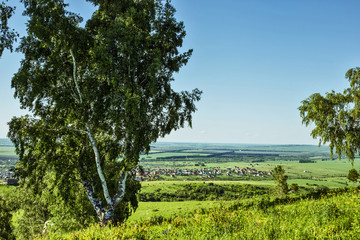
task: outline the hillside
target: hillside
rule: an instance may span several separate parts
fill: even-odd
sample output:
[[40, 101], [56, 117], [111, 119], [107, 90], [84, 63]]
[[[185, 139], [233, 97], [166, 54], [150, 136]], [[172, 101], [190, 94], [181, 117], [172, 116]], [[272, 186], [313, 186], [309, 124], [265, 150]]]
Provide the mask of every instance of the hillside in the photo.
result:
[[[76, 211], [72, 204], [68, 210], [58, 213], [59, 202], [45, 203], [49, 196], [44, 194], [44, 200], [34, 208], [34, 199], [3, 184], [0, 194], [8, 195], [13, 204], [11, 226], [15, 237], [30, 239], [39, 235], [51, 239], [223, 239], [269, 239], [350, 238], [357, 233], [359, 201], [355, 193], [347, 192], [345, 186], [358, 186], [358, 183], [351, 183], [346, 179], [350, 168], [360, 169], [360, 161], [355, 161], [353, 166], [346, 160], [331, 159], [327, 147], [300, 145], [247, 145], [158, 143], [154, 145], [150, 154], [141, 156], [140, 166], [136, 171], [135, 180], [140, 181], [142, 187], [139, 196], [139, 207], [122, 227], [104, 228], [92, 224], [96, 222], [91, 214], [85, 219], [82, 211], [79, 215], [63, 216], [70, 211]], [[273, 168], [279, 164], [284, 167], [289, 185], [298, 185], [299, 189], [284, 200], [275, 198], [274, 191], [275, 183], [272, 177]], [[13, 152], [13, 146], [4, 142], [0, 148], [0, 153]], [[0, 172], [9, 169], [17, 160], [12, 161], [6, 160]], [[83, 209], [93, 210], [91, 206]], [[318, 198], [322, 192], [322, 199]], [[27, 201], [29, 205], [23, 205]]]
[[147, 221], [143, 221], [117, 227], [108, 227], [104, 228], [96, 225], [80, 231], [62, 235], [49, 235], [46, 239], [314, 239], [357, 239], [360, 232], [360, 220], [359, 209], [360, 205], [359, 188], [312, 192], [308, 194], [284, 199], [270, 199], [266, 197], [236, 202], [219, 207], [208, 209], [198, 209], [194, 212], [178, 217], [167, 218], [157, 217]]

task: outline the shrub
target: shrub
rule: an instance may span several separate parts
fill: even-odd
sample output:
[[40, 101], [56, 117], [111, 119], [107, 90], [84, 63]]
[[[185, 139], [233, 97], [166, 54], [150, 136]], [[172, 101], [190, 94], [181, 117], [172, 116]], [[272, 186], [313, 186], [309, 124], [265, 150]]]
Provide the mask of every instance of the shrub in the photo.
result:
[[298, 184], [294, 183], [290, 185], [290, 189], [295, 192], [296, 192], [300, 189], [299, 188]]
[[359, 174], [356, 169], [350, 169], [347, 177], [349, 181], [353, 182], [353, 183], [357, 182], [358, 178], [359, 178]]
[[6, 201], [0, 194], [0, 239], [14, 239], [13, 232], [12, 234], [11, 221], [12, 215], [11, 211], [12, 209], [8, 201]]
[[274, 171], [272, 176], [276, 183], [276, 190], [281, 197], [284, 197], [288, 192], [288, 188], [287, 181], [288, 177], [289, 176], [285, 175], [285, 171], [281, 165], [277, 165], [274, 169]]

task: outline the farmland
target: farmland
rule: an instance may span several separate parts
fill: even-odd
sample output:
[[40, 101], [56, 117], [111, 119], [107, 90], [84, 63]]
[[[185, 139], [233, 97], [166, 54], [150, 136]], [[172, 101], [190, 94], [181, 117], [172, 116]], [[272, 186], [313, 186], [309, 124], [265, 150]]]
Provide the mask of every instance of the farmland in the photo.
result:
[[[281, 164], [289, 177], [288, 183], [296, 183], [301, 186], [309, 188], [318, 186], [335, 187], [345, 187], [348, 183], [346, 177], [352, 166], [346, 159], [340, 160], [336, 158], [330, 159], [329, 147], [322, 147], [306, 145], [263, 145], [217, 144], [157, 143], [152, 147], [152, 151], [147, 155], [142, 155], [140, 163], [143, 167], [144, 171], [151, 173], [159, 173], [158, 169], [168, 169], [168, 174], [161, 172], [157, 178], [143, 178], [147, 181], [151, 180], [164, 181], [229, 181], [233, 184], [251, 184], [273, 186], [273, 181], [270, 173], [276, 165]], [[356, 159], [354, 162], [354, 168], [359, 170], [360, 164]], [[201, 170], [210, 172], [207, 177], [205, 174], [197, 174]], [[235, 169], [252, 169], [253, 171], [240, 172]], [[214, 171], [221, 172], [220, 174], [214, 174]], [[177, 172], [170, 171], [176, 168]], [[143, 185], [145, 190], [148, 185]], [[260, 172], [264, 174], [256, 174]]]
[[[278, 239], [284, 239], [295, 234], [288, 229], [278, 230], [282, 225], [278, 225], [275, 215], [280, 213], [284, 215], [283, 221], [294, 218], [290, 213], [299, 208], [310, 207], [303, 214], [304, 222], [309, 216], [310, 212], [315, 210], [317, 204], [315, 200], [306, 200], [306, 196], [323, 192], [328, 193], [329, 189], [346, 189], [350, 187], [360, 185], [351, 183], [347, 179], [348, 171], [353, 167], [359, 171], [360, 163], [356, 158], [353, 165], [346, 160], [330, 159], [329, 147], [322, 147], [303, 145], [199, 144], [175, 143], [157, 143], [152, 146], [150, 154], [140, 156], [140, 168], [136, 169], [136, 176], [141, 183], [142, 187], [139, 197], [139, 207], [130, 217], [127, 222], [127, 226], [139, 226], [139, 233], [130, 231], [125, 225], [121, 228], [114, 229], [105, 234], [129, 234], [133, 236], [146, 233], [142, 229], [149, 229], [150, 224], [154, 232], [163, 232], [169, 228], [174, 229], [167, 237], [183, 237], [180, 232], [190, 231], [194, 228], [201, 230], [207, 228], [207, 224], [215, 224], [217, 218], [224, 218], [229, 226], [241, 225], [245, 228], [251, 229], [252, 233], [242, 232], [242, 234], [249, 234], [248, 239], [252, 237], [269, 237], [276, 233], [267, 228], [275, 228]], [[298, 184], [299, 190], [295, 193], [290, 193], [290, 199], [301, 199], [296, 203], [290, 202], [282, 207], [276, 206], [265, 211], [258, 207], [264, 203], [269, 204], [277, 200], [273, 197], [275, 184], [271, 174], [275, 166], [281, 164], [288, 176], [288, 184]], [[2, 164], [0, 171], [8, 170], [15, 166], [17, 159], [13, 147], [10, 142], [2, 139], [0, 147], [0, 157]], [[324, 209], [329, 209], [336, 205], [336, 208], [345, 211], [338, 203], [343, 200], [354, 199], [354, 195], [348, 193], [330, 198], [335, 203], [322, 203]], [[331, 225], [339, 229], [343, 227], [335, 222], [320, 229], [303, 229], [295, 236], [309, 236], [319, 231], [332, 231]], [[17, 187], [1, 185], [0, 195], [10, 195]], [[95, 227], [76, 234], [87, 236], [97, 236], [99, 230]], [[250, 226], [253, 221], [261, 228], [259, 234]], [[238, 231], [222, 232], [231, 238], [239, 232]], [[190, 222], [199, 221], [195, 219], [203, 219], [205, 225], [198, 223], [191, 227]], [[237, 223], [239, 216], [243, 218], [247, 215], [248, 222]], [[351, 228], [347, 228], [347, 234], [355, 234]], [[74, 238], [71, 233], [69, 237], [62, 235], [61, 238]], [[15, 220], [22, 213], [14, 213]], [[350, 221], [357, 222], [355, 214]], [[270, 212], [274, 214], [267, 216], [266, 212]], [[322, 215], [313, 215], [320, 219]], [[245, 206], [242, 211], [238, 206]], [[328, 232], [323, 236], [330, 236]], [[319, 221], [313, 219], [307, 221]], [[265, 223], [271, 224], [266, 227]]]
[[15, 167], [18, 157], [16, 156], [15, 149], [12, 143], [7, 139], [0, 139], [0, 181], [1, 183], [1, 179], [4, 175], [3, 172], [8, 171], [12, 168]]
[[[243, 144], [211, 144], [189, 143], [157, 143], [152, 145], [150, 153], [146, 155], [144, 154], [140, 156], [140, 164], [143, 170], [142, 174], [139, 173], [139, 180], [143, 181], [143, 191], [147, 191], [151, 183], [154, 185], [171, 181], [177, 186], [180, 182], [187, 181], [191, 182], [195, 181], [205, 181], [224, 182], [228, 181], [234, 184], [246, 184], [265, 185], [271, 187], [273, 183], [271, 172], [277, 164], [281, 164], [289, 177], [288, 183], [296, 183], [304, 187], [324, 186], [329, 187], [342, 187], [348, 184], [346, 177], [349, 170], [353, 166], [346, 160], [330, 159], [329, 147], [320, 147], [308, 145], [265, 145]], [[7, 139], [0, 139], [0, 171], [8, 170], [15, 166], [17, 159], [12, 143]], [[357, 159], [354, 162], [354, 169], [360, 169], [360, 163]], [[157, 183], [152, 183], [155, 179]]]

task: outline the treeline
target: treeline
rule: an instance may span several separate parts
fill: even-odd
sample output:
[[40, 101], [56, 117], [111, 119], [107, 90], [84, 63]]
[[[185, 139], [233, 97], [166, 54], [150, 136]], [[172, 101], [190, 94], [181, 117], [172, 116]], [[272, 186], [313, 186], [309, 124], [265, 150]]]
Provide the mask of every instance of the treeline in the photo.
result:
[[190, 183], [192, 184], [187, 184], [178, 187], [180, 188], [175, 192], [171, 193], [162, 191], [160, 188], [153, 192], [147, 193], [140, 193], [140, 201], [147, 202], [164, 202], [181, 201], [196, 200], [200, 201], [213, 200], [232, 200], [249, 198], [255, 196], [263, 195], [269, 193], [269, 188], [262, 187], [246, 184], [237, 185], [233, 184], [229, 185], [224, 184], [204, 183]]
[[280, 155], [279, 154], [259, 153], [245, 153], [232, 151], [230, 152], [216, 153], [208, 155], [198, 155], [178, 156], [172, 156], [162, 157], [158, 157], [155, 159], [159, 161], [166, 160], [164, 161], [178, 159], [184, 160], [182, 159], [199, 158], [227, 158], [246, 157], [277, 157]]
[[306, 159], [302, 159], [298, 161], [300, 162], [298, 163], [315, 163], [315, 161], [314, 160]]
[[[153, 163], [154, 161], [161, 162], [180, 162], [178, 161], [187, 162], [193, 162], [214, 163], [225, 163], [231, 161], [235, 161], [251, 163], [256, 163], [270, 161], [313, 161], [315, 160], [310, 160], [310, 156], [275, 156], [261, 155], [254, 154], [250, 155], [219, 155], [213, 156], [215, 155], [201, 156], [197, 155], [187, 156], [179, 156], [159, 157], [155, 159], [150, 159], [142, 158], [140, 162], [147, 163]], [[331, 160], [328, 158], [321, 158], [322, 161]]]

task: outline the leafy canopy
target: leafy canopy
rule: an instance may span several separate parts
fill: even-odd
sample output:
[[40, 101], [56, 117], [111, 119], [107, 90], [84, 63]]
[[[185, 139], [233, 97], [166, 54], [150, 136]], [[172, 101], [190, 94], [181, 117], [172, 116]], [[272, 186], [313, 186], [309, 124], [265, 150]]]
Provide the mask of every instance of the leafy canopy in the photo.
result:
[[2, 56], [3, 52], [6, 49], [10, 49], [12, 52], [13, 48], [12, 45], [18, 35], [14, 30], [9, 28], [8, 24], [8, 20], [11, 18], [14, 13], [15, 9], [15, 7], [13, 7], [6, 5], [7, 0], [5, 1], [1, 1], [0, 4], [0, 53], [0, 57]]
[[137, 205], [136, 194], [139, 190], [139, 184], [133, 180], [134, 168], [139, 164], [139, 154], [149, 152], [151, 143], [188, 123], [191, 127], [192, 115], [196, 110], [195, 102], [200, 100], [201, 91], [197, 90], [177, 92], [172, 89], [173, 74], [179, 71], [189, 60], [193, 50], [180, 52], [185, 35], [184, 24], [175, 20], [175, 10], [169, 1], [153, 0], [123, 0], [91, 1], [97, 9], [86, 23], [85, 27], [79, 27], [83, 20], [80, 16], [67, 10], [67, 5], [61, 0], [23, 0], [26, 15], [30, 18], [27, 24], [27, 36], [22, 39], [18, 50], [25, 55], [20, 67], [12, 80], [12, 86], [15, 90], [15, 97], [19, 99], [21, 107], [31, 111], [33, 115], [13, 118], [9, 125], [9, 137], [14, 142], [20, 161], [17, 167], [17, 174], [36, 192], [41, 193], [42, 189], [41, 184], [50, 172], [55, 174], [55, 181], [62, 196], [65, 200], [70, 187], [76, 182], [82, 185], [101, 222], [105, 220], [123, 221]]
[[299, 108], [303, 123], [307, 126], [313, 123], [315, 127], [311, 133], [311, 137], [319, 139], [319, 145], [329, 143], [332, 155], [334, 151], [340, 159], [343, 153], [352, 161], [359, 152], [360, 148], [360, 69], [359, 67], [348, 70], [345, 76], [349, 81], [350, 87], [344, 90], [343, 93], [337, 93], [332, 91], [323, 96], [318, 93], [313, 94], [302, 102], [302, 104]]

